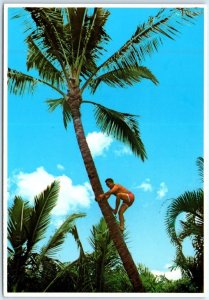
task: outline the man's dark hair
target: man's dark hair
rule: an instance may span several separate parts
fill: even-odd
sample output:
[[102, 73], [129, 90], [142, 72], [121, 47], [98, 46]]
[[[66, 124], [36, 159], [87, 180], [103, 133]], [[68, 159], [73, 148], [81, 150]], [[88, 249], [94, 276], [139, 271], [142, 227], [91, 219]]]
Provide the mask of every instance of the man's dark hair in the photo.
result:
[[105, 182], [109, 182], [114, 183], [114, 180], [111, 178], [107, 178], [105, 181]]

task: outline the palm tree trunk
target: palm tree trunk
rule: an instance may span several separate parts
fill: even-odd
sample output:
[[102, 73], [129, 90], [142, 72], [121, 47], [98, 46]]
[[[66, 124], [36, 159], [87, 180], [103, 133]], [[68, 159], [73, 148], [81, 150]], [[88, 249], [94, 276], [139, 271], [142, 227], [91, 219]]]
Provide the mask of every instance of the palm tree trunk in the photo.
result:
[[[111, 239], [112, 239], [119, 254], [123, 263], [124, 267], [133, 286], [135, 292], [143, 292], [144, 290], [139, 274], [131, 255], [124, 240], [118, 225], [110, 207], [107, 201], [99, 201], [98, 204], [104, 217], [109, 229]], [[85, 136], [84, 131], [81, 120], [80, 113], [80, 107], [81, 99], [79, 96], [75, 97], [75, 94], [70, 94], [68, 102], [72, 114], [74, 127], [78, 143], [85, 166], [90, 182], [96, 198], [100, 194], [104, 193], [102, 188], [96, 168], [89, 148]]]

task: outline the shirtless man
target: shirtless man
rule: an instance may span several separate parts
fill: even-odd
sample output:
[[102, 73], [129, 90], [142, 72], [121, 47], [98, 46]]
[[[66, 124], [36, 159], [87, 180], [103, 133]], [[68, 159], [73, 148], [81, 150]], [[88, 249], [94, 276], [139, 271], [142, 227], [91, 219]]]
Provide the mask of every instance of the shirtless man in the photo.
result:
[[123, 202], [121, 206], [120, 207], [119, 211], [120, 229], [123, 233], [124, 229], [124, 217], [123, 215], [127, 208], [131, 206], [134, 201], [135, 197], [133, 193], [128, 190], [124, 187], [119, 184], [115, 184], [113, 180], [114, 179], [109, 178], [105, 180], [106, 184], [110, 189], [106, 193], [99, 195], [99, 200], [106, 199], [108, 199], [112, 194], [116, 196], [116, 205], [115, 209], [112, 209], [114, 214], [116, 215], [117, 214], [120, 203], [120, 200], [123, 200]]

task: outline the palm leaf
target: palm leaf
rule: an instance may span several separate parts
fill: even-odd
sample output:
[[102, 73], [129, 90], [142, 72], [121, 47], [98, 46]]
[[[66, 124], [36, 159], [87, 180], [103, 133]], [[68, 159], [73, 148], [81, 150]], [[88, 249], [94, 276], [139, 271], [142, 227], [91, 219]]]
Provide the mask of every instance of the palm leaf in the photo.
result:
[[87, 13], [88, 20], [87, 25], [83, 27], [87, 29], [83, 38], [82, 49], [81, 55], [79, 59], [78, 67], [78, 71], [81, 70], [81, 75], [83, 76], [91, 74], [97, 69], [95, 64], [96, 60], [100, 57], [103, 52], [105, 42], [109, 41], [109, 37], [106, 33], [104, 29], [104, 25], [110, 13], [102, 8], [94, 8], [93, 13], [90, 17]]
[[38, 80], [35, 78], [31, 76], [15, 70], [13, 70], [9, 68], [8, 71], [8, 86], [9, 92], [13, 93], [16, 95], [22, 95], [26, 93], [26, 92], [31, 93], [33, 93], [38, 83]]
[[66, 100], [64, 103], [63, 101], [63, 121], [65, 129], [67, 129], [68, 124], [72, 119], [72, 113], [70, 107], [67, 102]]
[[66, 55], [69, 50], [65, 42], [65, 38], [64, 23], [62, 14], [60, 8], [44, 8], [26, 7], [25, 10], [29, 12], [34, 22], [35, 22], [36, 28], [32, 34], [32, 38], [37, 41], [39, 41], [39, 43], [48, 55], [47, 58], [55, 63], [58, 62], [65, 75], [66, 79], [68, 78], [67, 70], [70, 72], [69, 62]]
[[60, 88], [63, 83], [63, 76], [62, 74], [44, 54], [39, 48], [32, 37], [32, 35], [29, 35], [26, 40], [27, 44], [28, 44], [27, 63], [27, 67], [28, 71], [31, 69], [37, 69], [41, 78], [49, 82], [53, 85], [56, 84], [56, 86]]
[[93, 93], [95, 92], [100, 83], [104, 83], [112, 87], [124, 87], [128, 85], [131, 86], [139, 82], [143, 79], [147, 79], [151, 80], [154, 84], [157, 84], [158, 82], [157, 78], [154, 76], [148, 68], [141, 66], [134, 65], [130, 67], [118, 68], [113, 70], [99, 76], [95, 78], [90, 82], [90, 86]]
[[75, 272], [74, 267], [78, 263], [79, 259], [78, 259], [70, 263], [59, 263], [60, 271], [58, 271], [53, 279], [47, 286], [43, 291], [44, 292], [48, 291], [51, 286], [61, 277], [66, 273], [70, 276], [71, 280], [74, 280], [75, 277], [77, 277], [77, 272]]
[[[78, 232], [77, 228], [74, 224], [70, 230], [70, 232], [73, 236], [77, 244], [78, 248], [80, 248], [80, 257], [83, 257], [85, 255], [82, 243], [81, 242]], [[85, 214], [84, 215], [85, 217]]]
[[[47, 244], [47, 245], [42, 248], [41, 252], [40, 261], [42, 257], [46, 255], [49, 257], [53, 257], [55, 255], [62, 245], [64, 241], [67, 234], [73, 232], [75, 233], [74, 222], [77, 218], [80, 218], [85, 216], [85, 214], [81, 213], [77, 214], [73, 214], [68, 217], [67, 218], [57, 230], [54, 234], [50, 239]], [[76, 238], [78, 242], [78, 234], [76, 237]]]
[[65, 30], [66, 42], [70, 48], [69, 52], [75, 74], [76, 73], [78, 77], [81, 71], [81, 76], [90, 76], [96, 69], [95, 60], [101, 56], [104, 45], [109, 39], [109, 37], [106, 33], [104, 27], [105, 24], [109, 15], [109, 11], [99, 8], [90, 9], [81, 7], [79, 8], [67, 8], [62, 10], [64, 17], [67, 21], [67, 24], [64, 26]]
[[179, 244], [179, 240], [177, 236], [175, 225], [178, 216], [183, 212], [188, 213], [196, 217], [197, 218], [203, 218], [202, 212], [203, 210], [203, 193], [202, 189], [197, 191], [189, 192], [185, 192], [184, 194], [173, 200], [168, 209], [165, 220], [166, 228], [172, 242], [175, 243]]
[[9, 92], [13, 93], [16, 95], [23, 95], [26, 93], [32, 93], [34, 92], [37, 85], [39, 84], [43, 84], [48, 86], [52, 88], [63, 96], [65, 96], [63, 92], [59, 88], [54, 85], [53, 85], [48, 82], [41, 79], [37, 78], [34, 77], [18, 71], [8, 68], [8, 86]]
[[51, 112], [53, 112], [56, 108], [60, 106], [62, 107], [63, 117], [63, 121], [65, 129], [67, 129], [68, 124], [72, 119], [72, 114], [70, 108], [70, 107], [67, 102], [64, 98], [60, 98], [58, 99], [49, 99], [46, 101], [48, 105], [50, 113]]
[[204, 158], [200, 157], [198, 157], [197, 161], [197, 165], [200, 177], [203, 183], [204, 179]]
[[[159, 46], [163, 41], [162, 37], [166, 37], [170, 39], [174, 39], [174, 38], [179, 31], [176, 27], [180, 27], [184, 23], [191, 23], [191, 17], [194, 17], [202, 13], [199, 9], [199, 14], [196, 9], [192, 9], [191, 10], [191, 16], [186, 15], [182, 16], [183, 15], [177, 13], [176, 9], [166, 10], [168, 9], [161, 9], [158, 14], [154, 17], [150, 17], [147, 22], [138, 27], [137, 29], [130, 39], [114, 54], [103, 64], [103, 67], [113, 68], [113, 65], [119, 66], [118, 65], [130, 64], [131, 60], [138, 62], [144, 60], [146, 56], [158, 51]], [[194, 10], [194, 14], [192, 15], [192, 10]]]
[[44, 235], [48, 226], [50, 222], [50, 214], [53, 208], [55, 207], [58, 196], [59, 190], [59, 183], [55, 180], [51, 185], [46, 188], [41, 194], [35, 197], [35, 202], [33, 212], [30, 221], [30, 225], [28, 229], [29, 235], [27, 249], [28, 247], [28, 252], [32, 250], [39, 241], [44, 238]]
[[179, 233], [178, 236], [179, 240], [182, 242], [185, 238], [193, 236], [203, 236], [203, 223], [200, 225], [196, 224], [196, 223], [193, 216], [192, 220], [185, 222], [181, 221], [182, 229]]
[[92, 79], [101, 69], [103, 73], [117, 69], [121, 69], [125, 67], [129, 67], [135, 65], [139, 66], [143, 60], [147, 57], [158, 51], [159, 47], [163, 42], [163, 38], [168, 38], [173, 40], [176, 35], [180, 33], [179, 29], [184, 23], [189, 24], [194, 20], [192, 19], [202, 13], [202, 9], [191, 9], [186, 12], [188, 13], [183, 15], [176, 9], [161, 9], [155, 17], [149, 17], [148, 21], [143, 24], [138, 26], [134, 34], [122, 45], [118, 51], [117, 51], [99, 66], [92, 76], [87, 80], [83, 86], [83, 90], [87, 86]]
[[29, 203], [25, 201], [20, 197], [19, 196], [15, 196], [13, 205], [9, 210], [8, 214], [9, 218], [8, 227], [8, 239], [15, 251], [16, 250], [24, 245], [23, 244], [26, 242], [28, 236], [27, 233], [26, 228], [28, 224], [30, 217], [31, 212], [31, 208], [29, 207]]
[[100, 127], [101, 131], [107, 133], [105, 134], [111, 135], [115, 138], [122, 142], [126, 143], [131, 149], [134, 154], [140, 157], [143, 161], [146, 157], [146, 152], [143, 144], [140, 137], [140, 134], [137, 122], [135, 119], [136, 116], [131, 114], [123, 113], [115, 111], [116, 110], [109, 109], [97, 103], [89, 101], [83, 101], [83, 103], [89, 103], [95, 105], [95, 116], [97, 125]]
[[63, 107], [63, 104], [65, 100], [64, 98], [60, 98], [58, 99], [50, 99], [46, 100], [46, 102], [48, 106], [49, 111], [52, 112], [57, 108], [60, 106]]

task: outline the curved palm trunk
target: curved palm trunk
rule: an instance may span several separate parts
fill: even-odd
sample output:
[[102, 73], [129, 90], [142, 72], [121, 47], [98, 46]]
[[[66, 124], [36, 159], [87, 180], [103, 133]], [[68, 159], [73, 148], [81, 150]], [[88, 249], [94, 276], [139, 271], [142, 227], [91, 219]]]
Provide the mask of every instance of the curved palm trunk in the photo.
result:
[[[76, 91], [74, 88], [74, 93], [69, 93], [68, 103], [70, 107], [73, 119], [74, 127], [78, 143], [85, 166], [95, 197], [103, 193], [103, 191], [96, 168], [89, 148], [85, 136], [84, 131], [81, 120], [80, 113], [81, 95], [80, 97], [78, 87]], [[135, 292], [143, 292], [144, 290], [139, 274], [131, 255], [124, 240], [118, 225], [110, 207], [107, 201], [101, 201], [97, 203], [99, 204], [101, 210], [109, 229], [111, 239], [112, 239], [119, 254], [123, 263], [124, 267], [133, 286]]]

